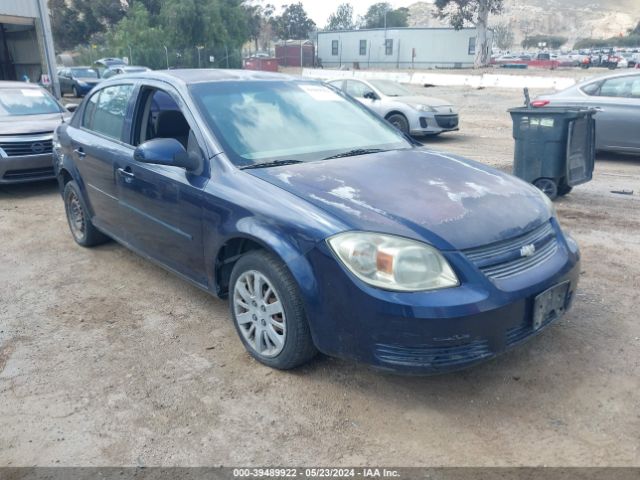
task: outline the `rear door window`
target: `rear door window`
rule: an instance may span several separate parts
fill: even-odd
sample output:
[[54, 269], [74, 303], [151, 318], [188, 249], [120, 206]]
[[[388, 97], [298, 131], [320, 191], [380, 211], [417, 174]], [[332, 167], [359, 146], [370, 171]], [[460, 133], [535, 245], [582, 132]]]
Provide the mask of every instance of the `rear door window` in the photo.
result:
[[83, 120], [83, 127], [113, 139], [118, 140], [122, 140], [122, 133], [128, 105], [134, 88], [130, 83], [125, 85], [115, 85], [102, 89], [94, 94], [89, 100], [85, 109]]

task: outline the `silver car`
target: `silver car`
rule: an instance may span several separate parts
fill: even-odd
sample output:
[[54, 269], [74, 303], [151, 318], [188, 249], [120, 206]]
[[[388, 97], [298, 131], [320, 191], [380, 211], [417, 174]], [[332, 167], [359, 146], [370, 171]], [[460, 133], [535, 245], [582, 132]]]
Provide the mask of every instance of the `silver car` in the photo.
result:
[[62, 121], [70, 119], [71, 113], [45, 90], [37, 85], [21, 82], [0, 81], [0, 184], [19, 183], [55, 178], [53, 167], [52, 146], [53, 131]]
[[596, 150], [611, 151], [626, 153], [640, 153], [640, 86], [640, 71], [633, 71], [607, 75], [589, 79], [558, 93], [539, 96], [534, 100], [533, 105], [538, 107], [551, 106], [576, 106], [593, 108], [599, 112], [594, 116], [596, 123]]
[[457, 109], [448, 101], [416, 94], [404, 86], [396, 82], [385, 80], [338, 79], [327, 82], [344, 91], [386, 119], [404, 133], [416, 136], [437, 135], [446, 132], [458, 130], [459, 117]]

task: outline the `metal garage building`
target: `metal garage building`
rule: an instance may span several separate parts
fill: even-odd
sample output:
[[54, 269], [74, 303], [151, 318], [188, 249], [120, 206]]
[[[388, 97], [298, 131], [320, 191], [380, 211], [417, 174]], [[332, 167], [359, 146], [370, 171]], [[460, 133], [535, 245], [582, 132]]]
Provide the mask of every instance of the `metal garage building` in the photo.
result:
[[45, 0], [0, 0], [0, 80], [22, 80], [28, 77], [31, 82], [41, 82], [43, 74], [47, 76], [55, 93], [59, 97], [59, 88], [55, 68], [55, 55], [49, 19], [49, 11]]
[[456, 30], [451, 28], [390, 28], [388, 29], [368, 29], [318, 32], [318, 56], [324, 67], [340, 67], [345, 65], [351, 68], [399, 68], [403, 69], [414, 68], [426, 69], [431, 68], [460, 68], [473, 66], [476, 46], [476, 28]]

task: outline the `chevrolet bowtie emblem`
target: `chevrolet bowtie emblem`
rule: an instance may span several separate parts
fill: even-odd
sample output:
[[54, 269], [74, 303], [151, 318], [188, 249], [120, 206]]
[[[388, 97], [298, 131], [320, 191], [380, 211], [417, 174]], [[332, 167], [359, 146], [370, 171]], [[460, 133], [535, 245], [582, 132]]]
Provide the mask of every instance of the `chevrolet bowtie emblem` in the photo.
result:
[[521, 257], [530, 257], [534, 255], [536, 251], [536, 248], [534, 244], [524, 245], [520, 250], [520, 253]]

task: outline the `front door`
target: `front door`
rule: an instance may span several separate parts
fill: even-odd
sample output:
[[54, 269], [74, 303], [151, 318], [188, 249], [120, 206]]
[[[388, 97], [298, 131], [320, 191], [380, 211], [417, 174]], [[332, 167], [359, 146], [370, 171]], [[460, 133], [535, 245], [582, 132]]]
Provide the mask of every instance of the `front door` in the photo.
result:
[[[176, 272], [204, 286], [207, 282], [204, 260], [202, 233], [202, 190], [209, 178], [208, 168], [198, 176], [178, 167], [155, 165], [137, 162], [131, 153], [124, 164], [117, 171], [118, 194], [123, 211], [122, 221], [126, 240], [135, 248], [144, 252]], [[174, 138], [181, 142], [189, 151], [202, 157], [208, 167], [208, 162], [201, 147], [200, 135], [187, 120], [179, 106], [179, 98], [176, 92], [143, 86], [138, 97], [131, 144], [135, 145], [154, 138]]]

